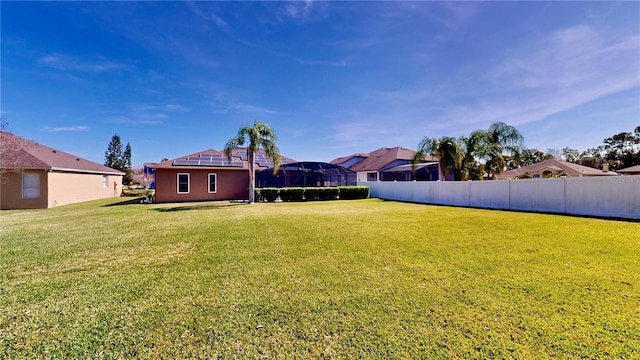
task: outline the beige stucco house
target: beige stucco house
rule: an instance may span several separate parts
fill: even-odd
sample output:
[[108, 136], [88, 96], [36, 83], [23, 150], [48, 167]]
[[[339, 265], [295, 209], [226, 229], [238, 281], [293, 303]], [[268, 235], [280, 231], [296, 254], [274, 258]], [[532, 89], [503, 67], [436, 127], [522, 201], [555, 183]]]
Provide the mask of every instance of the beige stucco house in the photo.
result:
[[605, 170], [601, 170], [581, 165], [555, 159], [548, 159], [543, 161], [527, 166], [502, 172], [495, 177], [498, 179], [514, 179], [526, 174], [532, 178], [545, 178], [554, 176], [579, 177], [606, 176], [615, 176], [620, 175], [615, 172]]
[[49, 208], [62, 205], [104, 198], [120, 196], [122, 189], [122, 180], [124, 173], [62, 151], [48, 147], [32, 141], [27, 140], [6, 132], [0, 132], [0, 209], [22, 209]]

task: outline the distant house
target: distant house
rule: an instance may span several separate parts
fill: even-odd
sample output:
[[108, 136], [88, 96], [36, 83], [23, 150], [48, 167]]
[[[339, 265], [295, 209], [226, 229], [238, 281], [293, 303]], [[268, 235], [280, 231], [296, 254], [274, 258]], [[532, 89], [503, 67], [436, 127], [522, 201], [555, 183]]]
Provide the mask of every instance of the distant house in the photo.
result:
[[5, 132], [0, 132], [0, 209], [23, 209], [48, 208], [68, 204], [104, 198], [120, 196], [122, 189], [122, 180], [124, 173], [65, 152], [42, 145]]
[[633, 166], [617, 170], [617, 173], [624, 175], [640, 175], [640, 165], [636, 165], [634, 166]]
[[545, 178], [555, 176], [579, 177], [600, 176], [614, 176], [618, 175], [616, 172], [600, 170], [589, 167], [555, 159], [548, 159], [543, 161], [527, 166], [502, 172], [495, 177], [498, 179], [511, 179], [519, 177], [526, 174], [532, 178]]
[[[145, 167], [155, 172], [155, 199], [156, 203], [225, 200], [241, 200], [248, 199], [248, 192], [249, 170], [246, 148], [240, 148], [233, 151], [230, 161], [222, 151], [210, 149], [159, 163], [145, 163]], [[265, 169], [273, 168], [273, 161], [266, 156], [264, 150], [260, 149], [255, 155], [255, 169], [256, 173]], [[282, 164], [292, 163], [296, 161], [283, 156], [280, 160]]]
[[342, 166], [356, 172], [358, 183], [370, 181], [409, 181], [413, 180], [432, 181], [438, 180], [437, 160], [430, 156], [426, 156], [423, 162], [416, 166], [416, 172], [414, 176], [411, 164], [412, 160], [416, 153], [415, 151], [400, 147], [394, 147], [390, 148], [384, 147], [369, 153], [358, 153], [347, 156], [334, 159], [329, 163]]

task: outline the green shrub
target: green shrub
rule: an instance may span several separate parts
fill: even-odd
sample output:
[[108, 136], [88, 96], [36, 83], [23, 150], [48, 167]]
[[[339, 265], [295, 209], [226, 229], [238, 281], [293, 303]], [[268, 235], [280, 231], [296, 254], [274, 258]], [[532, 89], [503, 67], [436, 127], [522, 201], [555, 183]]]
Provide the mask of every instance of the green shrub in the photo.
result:
[[310, 187], [308, 188], [304, 188], [304, 197], [306, 201], [313, 201], [320, 200], [322, 189], [323, 188], [314, 187]]
[[280, 191], [280, 189], [276, 188], [261, 188], [260, 191], [260, 196], [262, 200], [262, 201], [273, 202], [278, 198]]
[[319, 200], [330, 200], [337, 199], [339, 195], [339, 189], [336, 187], [330, 187], [326, 188], [322, 188], [322, 190], [319, 194]]
[[341, 200], [360, 199], [365, 199], [369, 197], [370, 189], [368, 186], [341, 186], [343, 187], [338, 187], [339, 191], [339, 197]]
[[280, 189], [280, 198], [281, 198], [283, 202], [302, 201], [304, 200], [304, 196], [305, 190], [304, 188], [284, 188]]

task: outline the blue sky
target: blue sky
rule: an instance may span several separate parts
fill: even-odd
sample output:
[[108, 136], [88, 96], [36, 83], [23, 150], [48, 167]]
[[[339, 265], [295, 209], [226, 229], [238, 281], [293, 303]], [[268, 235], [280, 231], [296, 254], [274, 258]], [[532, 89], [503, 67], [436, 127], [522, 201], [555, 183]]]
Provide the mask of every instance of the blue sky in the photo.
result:
[[117, 134], [132, 146], [134, 166], [176, 157], [210, 148], [221, 149], [240, 127], [256, 120], [268, 123], [276, 132], [281, 153], [294, 159], [324, 161], [356, 152], [367, 152], [383, 146], [402, 146], [414, 149], [422, 137], [461, 136], [500, 120], [516, 127], [523, 133], [527, 147], [542, 149], [570, 147], [582, 150], [600, 145], [605, 137], [640, 126], [640, 2], [213, 2], [1, 2], [1, 111], [12, 133], [101, 163], [111, 135]]

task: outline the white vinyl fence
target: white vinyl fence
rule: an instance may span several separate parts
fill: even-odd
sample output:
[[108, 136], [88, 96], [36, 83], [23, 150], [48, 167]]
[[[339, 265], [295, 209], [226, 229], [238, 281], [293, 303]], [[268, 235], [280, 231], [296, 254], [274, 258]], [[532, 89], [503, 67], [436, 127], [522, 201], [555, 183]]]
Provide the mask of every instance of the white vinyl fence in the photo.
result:
[[371, 190], [371, 197], [390, 200], [432, 204], [482, 208], [569, 214], [636, 219], [640, 219], [640, 176], [617, 176], [613, 177], [597, 177], [507, 180], [454, 182], [366, 182], [357, 184], [369, 186]]

